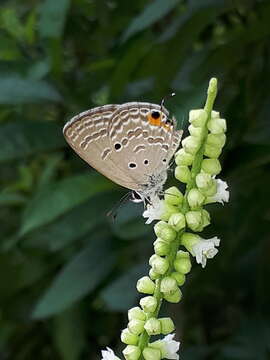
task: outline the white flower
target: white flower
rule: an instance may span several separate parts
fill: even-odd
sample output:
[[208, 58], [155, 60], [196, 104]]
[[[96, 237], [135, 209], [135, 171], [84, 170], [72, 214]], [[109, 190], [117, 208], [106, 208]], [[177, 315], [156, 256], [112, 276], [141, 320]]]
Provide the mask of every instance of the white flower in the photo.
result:
[[108, 347], [106, 349], [108, 350], [102, 350], [102, 359], [100, 360], [120, 360], [120, 358], [119, 358], [115, 355], [113, 350]]
[[179, 360], [179, 356], [177, 353], [179, 349], [181, 343], [174, 340], [173, 341], [175, 334], [170, 334], [166, 336], [160, 341], [163, 343], [164, 347], [164, 354], [166, 359], [177, 360]]
[[207, 199], [211, 202], [218, 202], [224, 204], [224, 202], [228, 202], [229, 200], [229, 191], [227, 190], [228, 186], [228, 184], [220, 179], [216, 179], [217, 187], [217, 191], [215, 195]]
[[146, 222], [146, 224], [150, 224], [152, 221], [156, 220], [160, 220], [165, 211], [165, 206], [164, 201], [161, 200], [157, 197], [155, 197], [152, 201], [152, 203], [147, 205], [147, 206], [146, 210], [142, 214], [144, 218], [148, 218]]
[[206, 265], [207, 259], [210, 259], [214, 257], [218, 252], [218, 251], [215, 247], [215, 246], [219, 246], [221, 240], [216, 237], [212, 237], [214, 238], [206, 239], [200, 239], [198, 242], [194, 244], [192, 248], [192, 252], [196, 258], [197, 263], [202, 265], [203, 269]]
[[158, 198], [160, 197], [156, 196], [151, 199], [151, 204], [147, 204], [147, 208], [143, 213], [143, 217], [148, 218], [146, 222], [146, 224], [150, 224], [151, 222], [155, 220], [159, 220], [168, 221], [171, 215], [180, 211], [178, 209], [176, 206], [169, 204], [165, 201]]

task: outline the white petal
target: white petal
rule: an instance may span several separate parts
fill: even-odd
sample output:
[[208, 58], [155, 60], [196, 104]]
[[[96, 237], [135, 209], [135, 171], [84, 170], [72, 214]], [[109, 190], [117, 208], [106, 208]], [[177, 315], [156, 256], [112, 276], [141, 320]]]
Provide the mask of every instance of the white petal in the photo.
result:
[[193, 246], [192, 251], [196, 258], [197, 263], [202, 264], [203, 269], [206, 265], [207, 259], [213, 258], [218, 252], [218, 251], [215, 247], [215, 246], [219, 246], [221, 240], [216, 237], [212, 237], [214, 238], [206, 239], [202, 239]]
[[152, 202], [152, 203], [147, 205], [147, 209], [142, 214], [144, 218], [148, 218], [146, 222], [146, 224], [150, 224], [152, 221], [156, 220], [160, 220], [161, 217], [163, 212], [164, 212], [164, 202], [162, 201], [157, 197]]
[[106, 349], [108, 350], [103, 350], [101, 351], [102, 355], [102, 359], [100, 360], [120, 360], [114, 353], [114, 351], [108, 347]]
[[216, 179], [217, 185], [217, 190], [216, 194], [212, 197], [211, 196], [211, 201], [218, 202], [224, 204], [224, 202], [228, 202], [229, 201], [229, 197], [228, 184], [220, 179]]
[[174, 340], [173, 341], [175, 334], [170, 334], [166, 336], [162, 340], [165, 346], [165, 357], [166, 359], [175, 360], [179, 360], [179, 356], [177, 353], [179, 349], [181, 343]]

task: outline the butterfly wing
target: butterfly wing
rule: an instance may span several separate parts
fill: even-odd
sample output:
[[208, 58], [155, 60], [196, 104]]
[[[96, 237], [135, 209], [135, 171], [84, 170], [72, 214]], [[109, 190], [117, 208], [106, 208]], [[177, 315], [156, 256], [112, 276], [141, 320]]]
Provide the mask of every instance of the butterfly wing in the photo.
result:
[[[131, 188], [140, 191], [144, 186], [148, 184], [153, 174], [157, 174], [166, 172], [170, 160], [180, 143], [182, 131], [176, 130], [176, 123], [168, 118], [169, 114], [167, 110], [159, 105], [155, 104], [139, 102], [132, 102], [117, 106], [109, 126], [109, 135], [112, 152], [111, 157], [113, 161], [117, 161], [119, 170], [129, 175], [133, 183]], [[156, 115], [160, 114], [160, 119], [153, 119], [152, 114]]]
[[[148, 185], [153, 174], [161, 173], [167, 170], [169, 161], [179, 145], [181, 137], [181, 132], [176, 130], [176, 124], [172, 122], [167, 123], [169, 113], [165, 108], [155, 104], [138, 102], [133, 102], [120, 105], [107, 105], [95, 108], [82, 113], [76, 116], [66, 124], [63, 131], [66, 139], [69, 144], [81, 158], [98, 171], [116, 183], [130, 189], [140, 191], [144, 186]], [[160, 113], [160, 119], [155, 119], [150, 116], [155, 112]]]
[[81, 113], [70, 120], [64, 127], [63, 132], [67, 142], [81, 158], [98, 171], [113, 181], [127, 188], [131, 188], [132, 184], [128, 174], [121, 170], [118, 166], [119, 162], [115, 157], [111, 157], [112, 153], [111, 144], [109, 137], [110, 122], [112, 121], [112, 115], [119, 105], [104, 105]]

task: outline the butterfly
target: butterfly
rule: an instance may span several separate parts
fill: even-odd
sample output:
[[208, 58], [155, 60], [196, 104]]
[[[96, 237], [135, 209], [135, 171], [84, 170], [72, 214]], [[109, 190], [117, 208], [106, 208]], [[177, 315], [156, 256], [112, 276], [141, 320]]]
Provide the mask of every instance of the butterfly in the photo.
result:
[[115, 104], [100, 106], [81, 113], [71, 119], [63, 128], [64, 137], [68, 143], [80, 157], [99, 172], [114, 182], [131, 190], [133, 195], [133, 201], [151, 202], [154, 198], [162, 193], [163, 186], [166, 181], [170, 161], [180, 144], [182, 131], [176, 129], [176, 118], [170, 118], [168, 110], [164, 106], [145, 102], [129, 102], [121, 105]]

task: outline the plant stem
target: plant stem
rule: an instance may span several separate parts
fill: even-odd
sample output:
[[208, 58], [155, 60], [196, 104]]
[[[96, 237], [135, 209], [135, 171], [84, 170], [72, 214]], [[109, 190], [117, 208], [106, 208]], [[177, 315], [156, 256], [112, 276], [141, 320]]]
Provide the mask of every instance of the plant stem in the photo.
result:
[[[147, 321], [151, 318], [157, 318], [161, 307], [163, 298], [160, 289], [161, 280], [172, 273], [174, 269], [173, 265], [179, 246], [181, 236], [183, 232], [184, 231], [180, 231], [177, 235], [176, 239], [171, 243], [170, 252], [166, 257], [169, 263], [169, 267], [166, 273], [160, 277], [160, 278], [155, 281], [155, 290], [153, 295], [156, 299], [158, 304], [156, 309], [153, 313], [149, 313], [147, 316]], [[150, 337], [145, 330], [140, 336], [138, 346], [140, 347], [141, 351], [148, 345]], [[142, 354], [140, 359], [144, 359], [143, 358]]]
[[201, 165], [203, 158], [205, 147], [206, 138], [208, 133], [207, 124], [211, 117], [211, 113], [213, 108], [213, 106], [217, 93], [217, 78], [211, 78], [208, 88], [207, 93], [207, 97], [204, 109], [207, 113], [208, 117], [202, 135], [202, 139], [201, 146], [196, 154], [192, 165], [191, 172], [191, 181], [187, 184], [185, 192], [183, 204], [182, 209], [184, 215], [189, 209], [187, 198], [188, 193], [191, 189], [195, 187], [196, 176], [197, 176], [201, 169]]
[[[202, 136], [201, 146], [196, 154], [192, 165], [191, 172], [191, 179], [189, 183], [187, 183], [185, 191], [184, 198], [181, 210], [184, 214], [191, 209], [190, 208], [187, 200], [187, 196], [189, 192], [195, 185], [195, 180], [197, 176], [201, 170], [201, 163], [202, 163], [205, 146], [206, 139], [208, 132], [207, 123], [211, 117], [211, 113], [216, 96], [217, 92], [217, 78], [212, 78], [209, 83], [206, 102], [204, 108], [207, 113], [207, 119]], [[157, 318], [162, 304], [163, 297], [160, 288], [161, 280], [165, 277], [171, 274], [174, 270], [173, 264], [177, 254], [178, 249], [180, 244], [180, 240], [182, 235], [186, 230], [185, 228], [178, 232], [176, 239], [171, 243], [170, 253], [165, 257], [169, 262], [169, 267], [166, 273], [159, 278], [160, 279], [155, 280], [155, 290], [153, 295], [156, 299], [158, 304], [156, 310], [152, 313], [147, 314], [147, 320], [151, 318]], [[140, 360], [143, 360], [143, 356], [142, 353], [144, 349], [149, 344], [150, 337], [145, 330], [140, 336], [138, 345], [141, 350]]]

